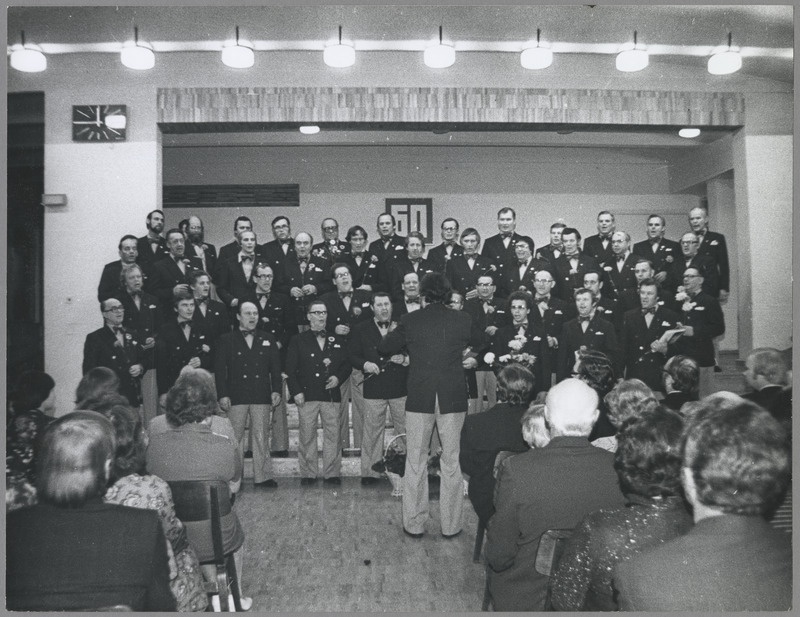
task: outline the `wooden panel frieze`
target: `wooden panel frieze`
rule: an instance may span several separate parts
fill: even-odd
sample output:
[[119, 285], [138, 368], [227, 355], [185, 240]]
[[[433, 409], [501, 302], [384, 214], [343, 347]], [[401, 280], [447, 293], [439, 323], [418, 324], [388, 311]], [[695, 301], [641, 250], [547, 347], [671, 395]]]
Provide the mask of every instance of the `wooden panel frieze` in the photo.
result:
[[193, 124], [211, 123], [372, 122], [532, 123], [739, 126], [744, 124], [744, 98], [740, 93], [616, 90], [482, 88], [290, 87], [283, 88], [244, 87], [240, 88], [160, 88], [157, 95], [158, 122]]

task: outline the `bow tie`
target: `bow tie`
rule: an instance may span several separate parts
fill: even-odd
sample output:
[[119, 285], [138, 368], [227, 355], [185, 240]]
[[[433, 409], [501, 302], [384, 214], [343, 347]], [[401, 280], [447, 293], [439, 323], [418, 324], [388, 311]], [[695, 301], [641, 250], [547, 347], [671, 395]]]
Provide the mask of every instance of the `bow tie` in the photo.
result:
[[528, 326], [528, 322], [523, 322], [525, 323], [519, 324], [514, 323], [513, 326], [516, 329], [521, 329], [526, 330]]
[[173, 258], [176, 263], [178, 263], [184, 260], [184, 256], [174, 256], [173, 254]]
[[519, 261], [518, 266], [519, 264], [519, 267], [527, 266], [528, 262], [526, 261]]
[[663, 239], [659, 237], [655, 238], [650, 238], [649, 240], [651, 244], [658, 244]]
[[209, 298], [207, 297], [204, 298], [195, 298], [195, 302], [197, 305], [206, 304], [208, 303]]
[[512, 238], [513, 232], [508, 232], [506, 233], [502, 233], [500, 234], [503, 240], [504, 239]]
[[134, 292], [129, 292], [129, 295], [133, 298], [137, 298], [137, 297], [141, 298], [142, 294], [142, 292], [140, 291], [132, 291]]
[[254, 329], [252, 329], [240, 328], [241, 333], [242, 331], [243, 336], [248, 336], [249, 334], [251, 337], [254, 333]]
[[254, 259], [253, 258], [252, 256], [244, 255], [242, 256], [241, 256], [240, 260], [242, 263], [246, 262], [250, 262]]
[[617, 255], [616, 257], [616, 261], [619, 262], [623, 262], [625, 259], [625, 255]]
[[601, 241], [610, 241], [611, 239], [612, 234], [606, 234], [608, 235], [600, 234], [599, 233], [599, 237]]
[[119, 326], [115, 326], [111, 328], [113, 330], [115, 334], [119, 334], [124, 332], [123, 327]]
[[383, 328], [389, 328], [390, 324], [390, 322], [388, 321], [378, 321], [377, 323], [378, 327]]
[[493, 306], [494, 302], [494, 300], [492, 299], [488, 299], [486, 300], [482, 300], [482, 301], [484, 305]]
[[641, 311], [643, 315], [652, 314], [654, 315], [656, 313], [657, 307], [651, 307], [649, 308], [645, 308], [641, 309]]
[[417, 299], [411, 299], [407, 297], [404, 299], [406, 304], [419, 304], [419, 300]]
[[359, 252], [353, 252], [352, 255], [354, 257], [363, 257], [364, 253], [363, 251]]
[[454, 241], [451, 241], [447, 242], [443, 242], [443, 246], [446, 247], [452, 247], [456, 246], [456, 242]]
[[347, 297], [350, 298], [352, 298], [353, 294], [353, 292], [339, 292], [339, 296], [343, 299]]
[[179, 324], [184, 330], [188, 329], [191, 325], [192, 324], [188, 321], [181, 321], [183, 322], [179, 322]]
[[298, 258], [298, 264], [306, 263], [307, 265], [309, 262], [309, 258]]
[[549, 294], [545, 296], [537, 296], [534, 300], [538, 303], [548, 303], [550, 299], [550, 298]]
[[315, 331], [314, 333], [317, 338], [321, 338], [324, 339], [327, 335], [326, 331], [325, 330], [321, 330], [319, 331]]
[[416, 264], [420, 263], [422, 259], [420, 258], [413, 258], [409, 260], [412, 262], [410, 263]]
[[158, 237], [159, 238], [150, 238], [148, 239], [151, 245], [152, 244], [158, 244], [160, 245], [162, 241], [162, 238]]
[[591, 320], [591, 316], [578, 316], [578, 319], [579, 323], [582, 322], [587, 322], [587, 323]]
[[257, 293], [256, 295], [258, 300], [260, 301], [263, 298], [269, 299], [269, 293]]
[[707, 230], [702, 230], [694, 233], [696, 234], [695, 235], [699, 237], [697, 238], [702, 238], [707, 232]]

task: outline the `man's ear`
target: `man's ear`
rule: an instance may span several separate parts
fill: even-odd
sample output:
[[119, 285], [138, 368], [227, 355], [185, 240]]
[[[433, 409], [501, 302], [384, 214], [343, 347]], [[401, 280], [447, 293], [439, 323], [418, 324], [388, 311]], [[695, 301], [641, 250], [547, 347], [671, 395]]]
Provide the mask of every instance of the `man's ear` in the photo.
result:
[[113, 462], [114, 461], [110, 458], [106, 460], [104, 467], [105, 477], [107, 483], [110, 478], [110, 476]]
[[694, 506], [696, 504], [697, 496], [697, 491], [691, 468], [685, 467], [681, 467], [681, 477], [682, 483], [687, 500]]

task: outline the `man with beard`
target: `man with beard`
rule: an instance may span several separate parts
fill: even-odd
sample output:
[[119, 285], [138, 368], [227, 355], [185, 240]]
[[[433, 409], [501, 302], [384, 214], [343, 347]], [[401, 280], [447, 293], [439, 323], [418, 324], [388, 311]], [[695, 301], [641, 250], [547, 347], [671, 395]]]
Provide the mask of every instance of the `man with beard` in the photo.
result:
[[101, 277], [98, 287], [98, 300], [102, 301], [117, 294], [120, 290], [120, 276], [123, 266], [129, 266], [137, 263], [138, 251], [138, 241], [136, 237], [132, 235], [126, 235], [121, 238], [118, 247], [119, 255], [120, 259], [105, 265]]
[[164, 229], [165, 220], [163, 210], [156, 209], [148, 213], [146, 222], [147, 230], [148, 230], [146, 235], [138, 239], [137, 252], [138, 253], [137, 262], [143, 266], [143, 271], [147, 276], [151, 265], [170, 254], [164, 237], [160, 235]]
[[317, 257], [323, 258], [332, 264], [340, 260], [340, 256], [348, 249], [348, 244], [339, 239], [339, 226], [337, 221], [332, 218], [324, 218], [321, 224], [321, 228], [323, 240], [312, 247], [312, 254]]
[[651, 261], [655, 273], [653, 277], [665, 291], [674, 291], [678, 284], [670, 279], [671, 266], [681, 256], [680, 243], [665, 238], [666, 222], [663, 216], [656, 214], [651, 214], [647, 220], [646, 231], [647, 239], [633, 245], [633, 253], [641, 256]]
[[239, 241], [240, 236], [243, 231], [253, 231], [253, 226], [251, 220], [245, 216], [240, 216], [235, 219], [233, 228], [234, 234], [234, 240], [220, 248], [217, 261], [219, 265], [226, 260], [237, 256], [241, 249]]
[[404, 255], [396, 257], [393, 261], [391, 267], [391, 285], [390, 292], [394, 301], [399, 301], [402, 296], [402, 281], [405, 274], [412, 272], [416, 273], [421, 280], [427, 272], [435, 271], [433, 265], [427, 260], [423, 256], [425, 248], [425, 237], [419, 232], [410, 232], [405, 240], [406, 251]]
[[204, 225], [200, 218], [196, 216], [190, 216], [188, 220], [187, 231], [187, 244], [186, 251], [189, 256], [196, 256], [202, 261], [202, 270], [208, 273], [216, 271], [217, 255], [216, 249], [213, 244], [205, 242], [204, 237]]
[[448, 261], [464, 252], [462, 248], [458, 243], [459, 225], [457, 220], [453, 218], [446, 218], [441, 224], [441, 233], [442, 243], [430, 249], [427, 256], [428, 262], [431, 264], [434, 271], [445, 274]]
[[191, 295], [189, 288], [189, 275], [192, 270], [200, 269], [201, 263], [197, 257], [186, 257], [185, 252], [185, 238], [178, 228], [173, 228], [167, 232], [166, 239], [169, 250], [169, 255], [152, 265], [151, 287], [148, 291], [158, 298], [166, 317], [170, 317], [170, 310], [174, 294], [179, 292]]
[[597, 220], [597, 226], [598, 234], [586, 238], [583, 247], [583, 252], [596, 260], [601, 267], [611, 265], [614, 258], [612, 251], [612, 236], [616, 229], [614, 215], [610, 212], [605, 210], [598, 213]]

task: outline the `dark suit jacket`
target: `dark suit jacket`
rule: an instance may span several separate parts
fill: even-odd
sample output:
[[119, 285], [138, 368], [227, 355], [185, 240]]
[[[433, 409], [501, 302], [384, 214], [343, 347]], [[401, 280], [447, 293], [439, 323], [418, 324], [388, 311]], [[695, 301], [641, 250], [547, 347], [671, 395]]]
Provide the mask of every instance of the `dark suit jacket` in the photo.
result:
[[[202, 363], [200, 367], [213, 372], [214, 342], [201, 325], [193, 322], [190, 331], [190, 337], [187, 342], [182, 327], [178, 325], [177, 316], [164, 323], [157, 337], [155, 359], [158, 395], [164, 394], [173, 386], [179, 375], [182, 368], [187, 365], [192, 357], [198, 357]], [[203, 345], [208, 346], [208, 351], [203, 351]]]
[[352, 328], [358, 323], [372, 319], [373, 314], [370, 305], [371, 292], [360, 290], [354, 290], [351, 298], [349, 310], [345, 308], [343, 300], [339, 295], [338, 291], [334, 290], [323, 295], [320, 300], [324, 302], [327, 308], [328, 312], [326, 328], [333, 332], [337, 325], [347, 325]]
[[[346, 343], [344, 338], [328, 332], [325, 339], [324, 349], [320, 349], [316, 335], [313, 331], [307, 330], [294, 336], [290, 341], [286, 363], [287, 380], [289, 392], [292, 397], [299, 393], [304, 394], [306, 401], [341, 402], [340, 387], [325, 390], [325, 384], [329, 376], [337, 376], [340, 385], [350, 376], [352, 368], [348, 360]], [[324, 361], [328, 359], [328, 367]]]
[[255, 285], [254, 277], [256, 273], [256, 266], [260, 260], [257, 254], [253, 260], [253, 265], [250, 278], [246, 279], [242, 264], [237, 256], [219, 262], [217, 272], [218, 276], [216, 281], [219, 297], [226, 307], [230, 307], [233, 300], [236, 299], [240, 302], [248, 295]]
[[[408, 308], [403, 297], [398, 301], [392, 303], [392, 316], [395, 321], [399, 321], [400, 317], [409, 313]], [[420, 306], [421, 309], [421, 303]]]
[[[307, 308], [310, 302], [319, 298], [334, 287], [331, 280], [329, 263], [325, 260], [311, 256], [305, 273], [302, 273], [297, 258], [287, 259], [284, 264], [284, 276], [279, 286], [273, 285], [273, 289], [288, 296], [294, 312], [294, 322], [299, 325], [307, 325]], [[316, 294], [295, 298], [291, 296], [290, 291], [294, 286], [301, 288], [307, 284], [315, 285], [317, 291]]]
[[331, 266], [332, 265], [340, 260], [340, 256], [346, 251], [349, 250], [349, 244], [342, 240], [338, 240], [333, 243], [326, 241], [321, 242], [313, 245], [312, 250], [312, 254], [317, 257], [327, 260]]
[[598, 234], [584, 238], [582, 252], [592, 257], [601, 265], [608, 265], [614, 258], [612, 249], [611, 240], [609, 239], [606, 247], [604, 249], [602, 240]]
[[730, 278], [728, 252], [725, 238], [722, 234], [711, 231], [707, 231], [703, 240], [699, 246], [698, 254], [710, 257], [717, 267], [719, 285], [719, 289], [729, 291], [730, 287]]
[[487, 524], [494, 511], [494, 489], [495, 483], [493, 474], [495, 458], [500, 451], [525, 452], [529, 447], [523, 439], [520, 420], [527, 409], [527, 405], [510, 405], [506, 403], [499, 403], [490, 409], [484, 412], [467, 416], [461, 431], [459, 460], [462, 471], [469, 475], [468, 496], [481, 522]]
[[105, 367], [114, 371], [120, 379], [119, 393], [126, 397], [132, 406], [138, 406], [141, 402], [141, 377], [130, 377], [129, 368], [137, 364], [142, 364], [146, 370], [150, 366], [144, 352], [141, 348], [143, 341], [139, 333], [135, 331], [124, 329], [124, 346], [120, 348], [116, 336], [109, 327], [105, 326], [87, 335], [84, 346], [82, 370], [84, 375], [94, 367]]
[[480, 333], [480, 345], [473, 350], [477, 353], [478, 366], [476, 370], [491, 370], [483, 360], [485, 353], [489, 351], [493, 340], [486, 332], [487, 327], [494, 326], [499, 328], [510, 323], [511, 319], [508, 313], [507, 302], [494, 298], [488, 302], [493, 311], [487, 312], [484, 308], [484, 302], [478, 298], [473, 298], [465, 302], [464, 309], [472, 318], [473, 328]]
[[167, 248], [165, 238], [160, 237], [157, 250], [154, 254], [149, 238], [146, 234], [145, 236], [138, 238], [137, 245], [137, 263], [145, 269], [149, 269], [149, 266], [159, 261], [165, 257], [169, 256], [169, 251]]
[[667, 308], [658, 307], [648, 329], [645, 318], [640, 309], [633, 309], [625, 313], [621, 343], [626, 380], [636, 378], [643, 381], [655, 391], [663, 391], [662, 375], [663, 367], [670, 356], [669, 351], [665, 354], [650, 351], [650, 344], [658, 339], [668, 330], [675, 328], [679, 319], [678, 315]]
[[384, 400], [406, 396], [406, 385], [409, 368], [389, 361], [393, 353], [380, 353], [377, 349], [378, 344], [382, 339], [380, 331], [372, 318], [355, 325], [349, 338], [348, 353], [351, 365], [358, 370], [363, 370], [364, 364], [369, 361], [381, 367], [381, 372], [367, 377], [363, 383], [364, 398]]
[[672, 280], [672, 263], [682, 258], [681, 246], [678, 242], [664, 238], [662, 238], [655, 253], [653, 251], [651, 242], [647, 240], [642, 241], [635, 244], [632, 249], [634, 254], [648, 259], [652, 261], [654, 270], [657, 273], [665, 272], [668, 276], [661, 285], [663, 289], [674, 290], [680, 282]]
[[527, 265], [524, 275], [520, 278], [520, 265], [516, 259], [509, 262], [504, 270], [504, 274], [500, 286], [503, 290], [503, 295], [506, 296], [515, 291], [526, 291], [535, 295], [535, 290], [533, 281], [537, 272], [544, 271], [548, 271], [555, 279], [555, 270], [549, 262], [533, 257]]
[[282, 394], [281, 360], [276, 340], [271, 334], [255, 330], [251, 347], [248, 346], [241, 331], [237, 329], [220, 337], [215, 351], [214, 374], [218, 398], [230, 397], [232, 405], [261, 404], [271, 404], [271, 393]]
[[452, 246], [450, 257], [448, 258], [444, 242], [430, 249], [427, 254], [427, 259], [436, 272], [446, 274], [446, 268], [448, 261], [452, 258], [463, 254], [463, 247], [456, 242]]
[[254, 303], [259, 311], [259, 318], [258, 329], [272, 334], [282, 347], [281, 354], [284, 364], [289, 342], [292, 336], [297, 333], [297, 325], [294, 320], [294, 316], [289, 297], [281, 293], [271, 291], [267, 300], [266, 306], [262, 307], [255, 290], [251, 290], [242, 300]]
[[272, 268], [274, 276], [273, 284], [273, 288], [281, 288], [285, 274], [285, 264], [287, 260], [296, 259], [296, 253], [294, 247], [294, 242], [290, 239], [288, 242], [288, 248], [285, 255], [281, 244], [276, 238], [258, 247], [256, 252], [261, 255], [261, 260], [269, 264]]
[[[631, 300], [627, 299], [623, 300], [602, 295], [597, 301], [596, 310], [600, 316], [614, 324], [618, 338], [621, 338], [623, 323], [625, 312], [630, 309], [625, 305]], [[640, 303], [637, 292], [636, 300], [640, 307]], [[636, 308], [632, 306], [630, 308]]]
[[173, 306], [173, 289], [177, 284], [189, 284], [188, 274], [193, 270], [202, 268], [202, 261], [196, 257], [185, 257], [184, 261], [188, 260], [186, 267], [186, 274], [182, 273], [172, 256], [168, 256], [153, 264], [151, 276], [151, 285], [147, 291], [158, 298], [165, 316], [169, 316], [172, 312]]
[[452, 288], [464, 294], [474, 289], [477, 283], [478, 278], [482, 275], [491, 274], [498, 290], [502, 287], [501, 275], [501, 271], [495, 263], [489, 258], [480, 255], [476, 255], [474, 265], [472, 269], [469, 268], [469, 264], [466, 257], [462, 254], [449, 260], [446, 267], [446, 276], [450, 282]]
[[543, 611], [548, 578], [536, 573], [534, 566], [540, 536], [548, 529], [573, 528], [589, 513], [599, 509], [622, 507], [624, 501], [613, 466], [614, 454], [591, 446], [586, 437], [555, 437], [546, 447], [533, 449], [505, 460], [498, 475], [495, 506], [496, 512], [489, 522], [486, 549], [490, 589], [495, 611]]
[[[563, 332], [563, 324], [567, 321], [574, 318], [577, 314], [574, 301], [567, 302], [557, 297], [551, 292], [550, 300], [543, 316], [534, 298], [534, 304], [529, 315], [529, 321], [531, 321], [543, 324], [547, 335], [555, 338], [560, 342]], [[555, 365], [551, 368], [555, 369]]]
[[588, 329], [584, 333], [576, 317], [564, 324], [562, 336], [559, 346], [558, 357], [556, 372], [558, 381], [570, 376], [575, 362], [575, 353], [582, 346], [605, 354], [610, 358], [616, 378], [622, 375], [622, 364], [620, 351], [614, 327], [612, 323], [602, 318], [596, 313], [589, 323]]
[[[542, 247], [541, 247], [535, 252], [534, 256], [539, 259], [547, 261], [553, 266], [556, 257], [554, 253], [555, 248], [552, 244], [548, 244]], [[560, 255], [563, 249], [558, 249]]]
[[370, 286], [373, 291], [377, 291], [379, 264], [378, 257], [365, 250], [361, 256], [361, 264], [357, 263], [354, 255], [349, 252], [345, 252], [340, 256], [339, 261], [347, 265], [350, 269], [353, 280], [353, 287], [356, 289], [364, 285]]
[[[709, 256], [698, 253], [690, 262], [690, 267], [697, 268], [704, 279], [702, 290], [715, 298], [719, 297], [720, 284], [719, 283], [719, 276], [716, 264]], [[672, 269], [671, 278], [678, 285], [682, 285], [683, 278], [683, 274], [687, 267], [684, 256], [682, 254], [673, 262]]]
[[529, 241], [533, 253], [534, 251], [534, 242], [530, 237], [513, 232], [507, 249], [505, 246], [501, 234], [497, 234], [488, 238], [484, 241], [481, 253], [483, 256], [488, 258], [495, 264], [498, 269], [497, 273], [499, 277], [496, 281], [498, 284], [498, 291], [501, 295], [505, 295], [505, 291], [502, 285], [502, 281], [505, 280], [505, 274], [508, 263], [516, 261], [515, 244], [519, 239], [525, 239]]
[[558, 297], [568, 302], [573, 302], [573, 294], [575, 289], [583, 287], [583, 278], [585, 273], [589, 271], [601, 271], [600, 266], [596, 259], [590, 255], [583, 253], [579, 253], [578, 264], [575, 274], [571, 272], [571, 263], [563, 252], [560, 257], [555, 260], [554, 264], [556, 285], [553, 291]]
[[712, 367], [715, 363], [713, 341], [715, 337], [722, 335], [725, 331], [724, 317], [718, 300], [710, 295], [701, 291], [691, 301], [696, 305], [687, 312], [681, 309], [680, 320], [684, 326], [692, 326], [694, 330], [694, 336], [690, 337], [683, 335], [677, 339], [674, 348], [676, 353], [688, 355], [694, 358], [698, 363], [700, 367]]
[[688, 612], [789, 611], [792, 605], [792, 554], [791, 543], [785, 533], [774, 529], [759, 516], [724, 515], [702, 519], [686, 534], [619, 563], [615, 569], [614, 583], [619, 595], [620, 608], [624, 611], [684, 611]]
[[400, 317], [398, 327], [381, 340], [377, 349], [383, 353], [398, 353], [407, 347], [410, 360], [406, 411], [418, 413], [434, 413], [437, 396], [441, 414], [467, 411], [467, 392], [464, 370], [462, 364], [464, 350], [472, 344], [472, 320], [466, 312], [451, 310], [438, 302]]
[[[214, 245], [203, 241], [202, 246], [204, 251], [205, 261], [205, 270], [213, 280], [215, 276], [217, 261], [217, 252]], [[193, 257], [197, 257], [202, 262], [202, 258], [197, 255], [195, 251], [195, 246], [187, 241], [186, 245], [185, 254]]]
[[[98, 300], [101, 302], [111, 297], [116, 297], [118, 293], [122, 290], [122, 286], [120, 278], [122, 267], [121, 259], [110, 263], [105, 264], [98, 287]], [[141, 266], [142, 270], [143, 283], [146, 287], [148, 277], [144, 270]]]
[[201, 326], [209, 336], [212, 343], [216, 343], [218, 338], [231, 330], [231, 321], [228, 315], [228, 311], [223, 303], [210, 299], [207, 300], [206, 315], [203, 316], [200, 306], [196, 303], [192, 321]]
[[603, 291], [611, 297], [621, 298], [623, 294], [623, 290], [636, 290], [637, 284], [634, 272], [635, 264], [637, 257], [631, 253], [626, 258], [623, 263], [622, 271], [620, 272], [617, 268], [616, 256], [612, 256], [611, 259], [602, 266], [603, 272], [603, 278], [605, 282]]
[[[415, 271], [414, 266], [406, 254], [395, 258], [388, 267], [390, 272], [390, 293], [393, 301], [399, 301], [403, 296], [402, 285], [403, 277], [407, 274]], [[416, 271], [420, 282], [427, 273], [434, 271], [434, 266], [424, 258], [418, 262]]]
[[163, 314], [157, 298], [143, 291], [140, 301], [140, 308], [137, 308], [132, 296], [124, 290], [120, 290], [112, 296], [123, 304], [124, 310], [123, 326], [127, 329], [137, 332], [143, 339], [139, 342], [144, 343], [146, 338], [155, 336], [160, 328], [163, 321]]
[[221, 247], [218, 254], [217, 263], [218, 264], [221, 262], [236, 256], [240, 252], [241, 248], [240, 244], [235, 240]]
[[137, 611], [175, 611], [176, 603], [170, 589], [166, 540], [156, 511], [102, 503], [98, 498], [79, 508], [64, 508], [42, 504], [10, 512], [7, 519], [6, 563], [7, 567], [6, 589], [8, 609], [19, 611], [55, 611], [88, 609], [123, 604]]

